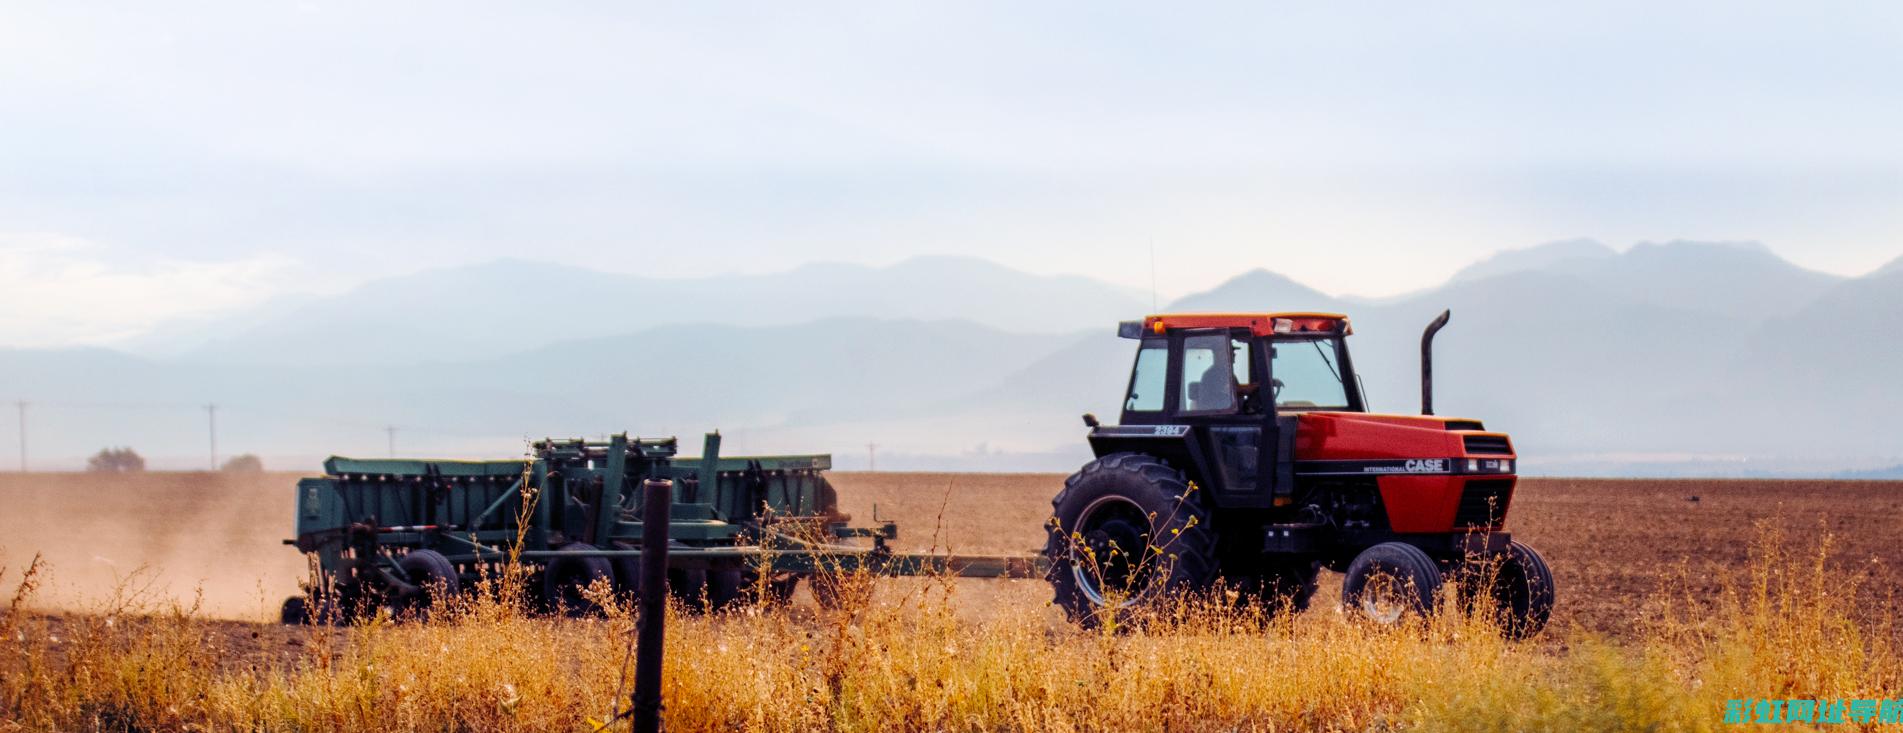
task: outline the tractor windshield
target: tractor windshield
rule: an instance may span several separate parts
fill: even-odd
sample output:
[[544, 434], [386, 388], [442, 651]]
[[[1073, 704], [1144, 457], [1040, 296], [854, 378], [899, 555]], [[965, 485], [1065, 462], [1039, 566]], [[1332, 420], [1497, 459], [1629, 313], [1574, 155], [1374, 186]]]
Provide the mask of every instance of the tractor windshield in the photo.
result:
[[1270, 342], [1273, 355], [1271, 367], [1276, 406], [1281, 409], [1304, 410], [1350, 410], [1350, 402], [1339, 359], [1338, 339], [1330, 337], [1319, 338], [1277, 339]]

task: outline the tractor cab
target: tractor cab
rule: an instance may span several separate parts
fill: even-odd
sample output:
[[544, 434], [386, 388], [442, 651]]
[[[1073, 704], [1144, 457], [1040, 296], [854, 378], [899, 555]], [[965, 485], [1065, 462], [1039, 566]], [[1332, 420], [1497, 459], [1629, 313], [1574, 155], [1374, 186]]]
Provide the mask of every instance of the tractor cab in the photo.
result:
[[1120, 336], [1141, 340], [1123, 408], [1122, 424], [1136, 425], [1199, 420], [1220, 421], [1310, 410], [1361, 412], [1366, 411], [1359, 380], [1355, 377], [1344, 338], [1352, 332], [1345, 315], [1317, 313], [1284, 313], [1276, 314], [1207, 314], [1160, 316], [1120, 324]]
[[1095, 426], [1090, 439], [1100, 455], [1119, 450], [1161, 451], [1200, 480], [1216, 502], [1229, 507], [1265, 508], [1289, 501], [1294, 487], [1293, 461], [1300, 416], [1307, 412], [1366, 412], [1365, 400], [1345, 342], [1352, 329], [1345, 315], [1325, 313], [1159, 314], [1119, 325], [1119, 335], [1140, 341], [1118, 426]]

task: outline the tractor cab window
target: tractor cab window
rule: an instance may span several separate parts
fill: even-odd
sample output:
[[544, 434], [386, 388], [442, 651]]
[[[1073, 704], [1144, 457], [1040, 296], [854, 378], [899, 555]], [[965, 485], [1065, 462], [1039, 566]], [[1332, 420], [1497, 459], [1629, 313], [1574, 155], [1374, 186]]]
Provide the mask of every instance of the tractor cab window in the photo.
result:
[[1128, 411], [1155, 412], [1164, 408], [1168, 362], [1168, 352], [1167, 341], [1158, 340], [1146, 340], [1138, 352], [1124, 409]]
[[1275, 403], [1278, 408], [1298, 410], [1347, 410], [1350, 405], [1347, 389], [1343, 381], [1339, 360], [1338, 342], [1336, 338], [1277, 339], [1271, 343], [1272, 354], [1271, 371]]
[[1224, 332], [1188, 335], [1184, 340], [1182, 378], [1181, 411], [1202, 413], [1237, 412], [1251, 384], [1249, 343]]

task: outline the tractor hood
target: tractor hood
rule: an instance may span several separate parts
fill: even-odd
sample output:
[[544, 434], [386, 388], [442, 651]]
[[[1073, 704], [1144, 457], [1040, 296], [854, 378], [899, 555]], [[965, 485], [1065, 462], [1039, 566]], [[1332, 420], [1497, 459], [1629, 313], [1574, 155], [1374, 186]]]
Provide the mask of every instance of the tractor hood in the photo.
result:
[[1437, 459], [1483, 455], [1510, 458], [1513, 454], [1506, 435], [1486, 432], [1481, 421], [1455, 417], [1344, 412], [1310, 412], [1301, 414], [1296, 443], [1297, 460], [1407, 459]]
[[1432, 415], [1392, 414], [1351, 412], [1311, 412], [1302, 414], [1305, 420], [1310, 417], [1324, 418], [1331, 420], [1344, 420], [1438, 430], [1480, 430], [1484, 428], [1481, 421], [1473, 419]]

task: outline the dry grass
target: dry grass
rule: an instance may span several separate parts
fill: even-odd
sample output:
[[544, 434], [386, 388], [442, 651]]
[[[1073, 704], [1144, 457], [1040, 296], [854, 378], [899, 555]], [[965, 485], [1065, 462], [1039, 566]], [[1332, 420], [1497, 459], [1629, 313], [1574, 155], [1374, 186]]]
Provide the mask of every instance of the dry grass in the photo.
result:
[[[677, 614], [669, 620], [666, 710], [674, 730], [1384, 730], [1702, 730], [1718, 728], [1727, 698], [1877, 698], [1903, 690], [1903, 665], [1893, 628], [1860, 610], [1870, 595], [1819, 550], [1792, 558], [1774, 538], [1763, 543], [1747, 571], [1727, 581], [1714, 616], [1697, 623], [1668, 623], [1632, 642], [1507, 643], [1475, 620], [1447, 611], [1425, 625], [1394, 630], [1368, 628], [1326, 611], [1291, 618], [1190, 607], [1147, 628], [1117, 635], [1046, 626], [1043, 614], [1020, 608], [976, 623], [954, 613], [958, 584], [923, 581], [835, 611], [798, 606], [755, 609], [710, 618]], [[64, 624], [11, 607], [0, 625], [11, 641], [0, 654], [0, 726], [34, 730], [120, 729], [585, 730], [623, 704], [622, 660], [633, 622], [621, 609], [602, 621], [560, 621], [523, 615], [480, 599], [435, 622], [298, 629], [298, 652], [236, 665], [223, 658], [226, 632], [180, 608], [156, 609], [128, 596]]]
[[[1611, 592], [1633, 620], [1609, 634], [1578, 618], [1531, 642], [1509, 642], [1451, 608], [1423, 626], [1387, 631], [1347, 622], [1326, 603], [1295, 618], [1195, 607], [1126, 634], [1086, 632], [1059, 621], [1042, 583], [880, 579], [871, 597], [831, 611], [806, 602], [710, 617], [675, 614], [669, 621], [666, 709], [673, 730], [1721, 730], [1728, 698], [1903, 698], [1903, 665], [1887, 556], [1872, 558], [1865, 536], [1818, 542], [1816, 519], [1801, 513], [1781, 521], [1762, 518], [1702, 530], [1721, 560], [1691, 551], [1700, 545], [1659, 543], [1640, 588], [1599, 589], [1561, 576], [1561, 609]], [[623, 661], [633, 624], [624, 609], [594, 621], [557, 621], [514, 612], [507, 603], [477, 599], [428, 624], [375, 622], [344, 630], [214, 622], [137, 575], [70, 614], [34, 612], [30, 600], [48, 575], [17, 556], [0, 561], [0, 588], [16, 589], [0, 623], [0, 730], [587, 730], [626, 703]], [[845, 476], [840, 482], [846, 499], [863, 504], [880, 496], [881, 514], [909, 520], [907, 546], [933, 545], [930, 518], [944, 502], [944, 481], [892, 499], [886, 477]], [[1577, 540], [1548, 536], [1532, 496], [1526, 533], [1563, 573], [1597, 532], [1637, 532], [1625, 527], [1575, 529]], [[986, 545], [964, 539], [985, 524], [973, 507], [953, 505], [935, 542], [962, 550], [1022, 550], [1016, 534]], [[971, 477], [972, 491], [995, 497], [1040, 491], [1044, 477]], [[1708, 486], [1696, 512], [1732, 511]], [[1621, 572], [1649, 553], [1636, 546]], [[1657, 526], [1658, 536], [1672, 538], [1684, 528]], [[1021, 505], [1048, 502], [1047, 491]]]

